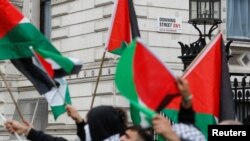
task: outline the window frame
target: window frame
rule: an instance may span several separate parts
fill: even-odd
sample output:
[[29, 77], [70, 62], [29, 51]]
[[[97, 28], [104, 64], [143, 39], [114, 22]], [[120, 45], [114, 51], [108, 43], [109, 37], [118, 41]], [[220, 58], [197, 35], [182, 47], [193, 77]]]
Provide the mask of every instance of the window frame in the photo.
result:
[[51, 37], [51, 0], [40, 0], [40, 30], [49, 40]]

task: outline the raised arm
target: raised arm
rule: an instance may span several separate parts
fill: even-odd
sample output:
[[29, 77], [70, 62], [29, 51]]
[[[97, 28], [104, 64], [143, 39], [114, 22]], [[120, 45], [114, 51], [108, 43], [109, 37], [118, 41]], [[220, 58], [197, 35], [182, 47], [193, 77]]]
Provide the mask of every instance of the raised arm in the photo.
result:
[[17, 133], [20, 135], [24, 135], [26, 136], [28, 140], [35, 141], [67, 141], [66, 139], [59, 137], [54, 137], [50, 135], [44, 133], [40, 131], [37, 131], [27, 124], [23, 124], [17, 121], [11, 120], [5, 123], [6, 128], [9, 132], [13, 134], [14, 133], [16, 132]]

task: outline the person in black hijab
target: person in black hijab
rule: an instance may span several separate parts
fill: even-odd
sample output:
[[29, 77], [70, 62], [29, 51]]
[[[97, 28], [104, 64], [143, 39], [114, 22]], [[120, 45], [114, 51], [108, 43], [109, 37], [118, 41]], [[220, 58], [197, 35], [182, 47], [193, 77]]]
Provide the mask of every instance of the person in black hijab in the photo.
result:
[[126, 114], [123, 110], [115, 108], [111, 106], [100, 106], [96, 107], [89, 111], [87, 115], [87, 121], [85, 122], [78, 113], [75, 108], [71, 106], [67, 106], [68, 115], [76, 122], [77, 126], [77, 134], [81, 140], [82, 141], [92, 141], [90, 140], [97, 141], [115, 141], [119, 141], [119, 137], [123, 134], [126, 128], [127, 123], [127, 119]]

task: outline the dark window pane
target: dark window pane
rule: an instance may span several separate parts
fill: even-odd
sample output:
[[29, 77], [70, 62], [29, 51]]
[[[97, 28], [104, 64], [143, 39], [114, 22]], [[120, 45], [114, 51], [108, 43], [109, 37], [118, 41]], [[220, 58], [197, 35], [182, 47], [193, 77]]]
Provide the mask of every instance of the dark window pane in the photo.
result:
[[41, 0], [40, 7], [40, 31], [49, 39], [50, 39], [51, 31], [51, 1], [49, 0]]
[[228, 38], [238, 40], [249, 40], [250, 42], [250, 32], [249, 28], [250, 24], [250, 15], [249, 10], [250, 2], [247, 0], [228, 0], [227, 26], [227, 34]]

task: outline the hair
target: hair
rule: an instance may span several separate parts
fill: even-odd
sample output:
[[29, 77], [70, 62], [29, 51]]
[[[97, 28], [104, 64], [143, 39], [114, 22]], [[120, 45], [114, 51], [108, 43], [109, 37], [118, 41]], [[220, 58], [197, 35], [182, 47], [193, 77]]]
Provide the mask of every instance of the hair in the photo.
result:
[[114, 108], [116, 111], [121, 122], [124, 129], [126, 129], [128, 124], [128, 118], [127, 114], [125, 110], [119, 107], [114, 107]]
[[151, 128], [147, 128], [145, 129], [140, 126], [136, 125], [130, 127], [128, 127], [127, 130], [130, 130], [138, 132], [138, 134], [143, 141], [153, 141], [153, 130]]

